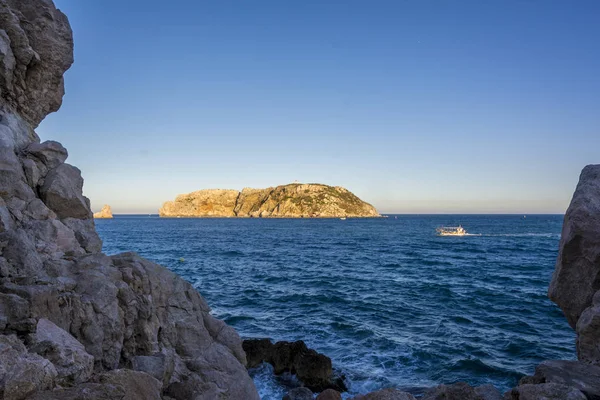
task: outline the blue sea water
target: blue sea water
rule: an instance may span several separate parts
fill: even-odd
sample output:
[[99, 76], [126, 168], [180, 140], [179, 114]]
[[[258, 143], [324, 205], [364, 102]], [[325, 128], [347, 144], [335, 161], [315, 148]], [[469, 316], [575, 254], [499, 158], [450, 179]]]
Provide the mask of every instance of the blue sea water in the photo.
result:
[[[107, 254], [134, 251], [169, 268], [193, 284], [211, 305], [214, 314], [236, 328], [242, 337], [269, 337], [275, 340], [304, 340], [308, 346], [331, 357], [334, 367], [346, 375], [351, 395], [391, 386], [413, 390], [438, 384], [465, 381], [473, 385], [492, 383], [503, 391], [515, 385], [520, 376], [531, 373], [542, 359], [575, 359], [574, 334], [558, 308], [547, 299], [546, 291], [555, 263], [563, 216], [545, 215], [392, 215], [387, 219], [161, 219], [155, 216], [117, 216], [112, 220], [97, 220], [96, 224]], [[262, 399], [281, 399], [292, 380], [273, 377], [267, 366], [251, 371]], [[435, 235], [436, 226], [460, 224], [476, 236], [440, 237]]]

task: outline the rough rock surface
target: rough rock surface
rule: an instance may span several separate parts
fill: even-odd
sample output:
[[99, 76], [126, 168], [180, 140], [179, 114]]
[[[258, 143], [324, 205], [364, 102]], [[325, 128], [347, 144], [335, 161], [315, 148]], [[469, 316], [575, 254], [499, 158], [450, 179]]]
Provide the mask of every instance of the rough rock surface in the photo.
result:
[[335, 390], [331, 389], [327, 389], [319, 394], [316, 398], [316, 400], [342, 400], [342, 398], [341, 393]]
[[51, 0], [0, 0], [0, 391], [5, 399], [159, 399], [167, 394], [174, 399], [258, 399], [258, 394], [245, 368], [246, 359], [239, 336], [231, 327], [211, 316], [209, 306], [193, 287], [173, 273], [132, 253], [108, 257], [100, 252], [101, 242], [96, 232], [88, 199], [82, 195], [83, 180], [78, 169], [65, 163], [68, 153], [58, 142], [41, 142], [33, 129], [45, 115], [59, 108], [63, 93], [62, 73], [72, 64], [73, 48], [70, 28], [66, 17], [55, 8]]
[[600, 165], [588, 165], [583, 169], [571, 202], [565, 215], [557, 262], [549, 289], [549, 296], [563, 311], [569, 323], [577, 331], [577, 352], [579, 360], [600, 366]]
[[292, 389], [287, 393], [287, 394], [283, 396], [282, 400], [313, 400], [314, 396], [312, 391], [309, 389], [305, 387], [300, 387]]
[[483, 400], [502, 400], [502, 395], [498, 389], [496, 389], [493, 385], [489, 384], [485, 384], [474, 388], [475, 392], [480, 396], [481, 396]]
[[360, 395], [353, 398], [350, 400], [416, 400], [414, 396], [409, 393], [400, 391], [400, 390], [392, 388], [388, 388], [374, 392], [364, 395]]
[[589, 400], [600, 400], [600, 367], [576, 361], [556, 360], [548, 360], [543, 362], [536, 368], [533, 380], [536, 383], [554, 383], [569, 386], [577, 389], [584, 393]]
[[93, 218], [96, 219], [109, 219], [113, 218], [113, 216], [111, 208], [109, 205], [104, 205], [100, 211], [98, 212], [93, 214]]
[[86, 352], [84, 346], [71, 335], [45, 318], [40, 318], [36, 327], [36, 332], [32, 336], [30, 347], [30, 352], [36, 353], [51, 361], [57, 371], [57, 383], [69, 385], [75, 383], [81, 383], [90, 379], [93, 371], [94, 361], [94, 357]]
[[578, 321], [576, 326], [577, 338], [577, 352], [579, 360], [591, 364], [600, 366], [600, 290], [593, 297], [592, 305], [585, 309]]
[[0, 0], [0, 73], [0, 95], [3, 103], [10, 107], [30, 125], [35, 128], [47, 114], [59, 110], [64, 92], [63, 75], [73, 62], [73, 41], [71, 28], [65, 15], [56, 9], [51, 0]]
[[37, 391], [48, 389], [54, 386], [57, 375], [56, 369], [50, 361], [36, 354], [30, 354], [22, 342], [14, 335], [0, 335], [0, 392], [5, 400], [14, 399], [25, 399]]
[[141, 398], [147, 400], [161, 400], [161, 396], [162, 382], [143, 372], [135, 371], [124, 369], [119, 369], [106, 372], [101, 375], [99, 379], [101, 383], [123, 388], [125, 393], [123, 400], [135, 400]]
[[239, 192], [235, 190], [207, 189], [180, 195], [173, 201], [165, 202], [159, 211], [160, 217], [283, 217], [287, 218], [336, 217], [376, 217], [380, 216], [373, 206], [361, 200], [346, 189], [338, 186], [334, 187], [321, 184], [290, 184], [264, 189], [254, 189], [246, 188]]
[[600, 288], [600, 165], [588, 165], [582, 170], [579, 181], [568, 209], [565, 215], [556, 266], [549, 289], [549, 296], [563, 311], [570, 325], [575, 328], [580, 317], [584, 310], [591, 305], [593, 296]]
[[88, 383], [84, 383], [71, 388], [58, 388], [53, 390], [39, 391], [29, 398], [29, 400], [123, 400], [126, 394], [125, 387], [108, 384]]
[[525, 384], [512, 389], [504, 395], [504, 400], [587, 400], [585, 395], [580, 391], [575, 388], [568, 386], [552, 383], [545, 383], [543, 384]]
[[[487, 400], [485, 390], [478, 390], [464, 382], [459, 382], [454, 384], [448, 385], [443, 384], [431, 389], [427, 390], [421, 400]], [[490, 389], [489, 388], [486, 384], [486, 389]]]
[[308, 388], [317, 392], [328, 389], [333, 389], [339, 391], [345, 391], [347, 390], [342, 377], [335, 377], [332, 367], [331, 359], [326, 356], [308, 348], [303, 341], [289, 342], [284, 341], [273, 343], [268, 339], [248, 339], [243, 341], [243, 348], [247, 355], [248, 363], [249, 368], [255, 367], [264, 362], [270, 363], [273, 367], [276, 375], [288, 372], [295, 374], [300, 381]]

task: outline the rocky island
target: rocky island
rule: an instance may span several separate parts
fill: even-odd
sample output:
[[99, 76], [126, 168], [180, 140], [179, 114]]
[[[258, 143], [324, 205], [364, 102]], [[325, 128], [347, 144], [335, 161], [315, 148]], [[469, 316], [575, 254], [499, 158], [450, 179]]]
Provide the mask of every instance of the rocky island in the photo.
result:
[[175, 200], [165, 202], [158, 212], [161, 217], [235, 217], [288, 218], [328, 218], [351, 217], [379, 217], [377, 210], [371, 205], [365, 202], [343, 187], [320, 184], [306, 184], [295, 183], [262, 189], [245, 188], [241, 191], [217, 189], [207, 189], [177, 196]]
[[104, 205], [102, 209], [100, 211], [93, 214], [93, 218], [96, 219], [109, 219], [113, 218], [113, 216], [111, 208], [109, 205]]

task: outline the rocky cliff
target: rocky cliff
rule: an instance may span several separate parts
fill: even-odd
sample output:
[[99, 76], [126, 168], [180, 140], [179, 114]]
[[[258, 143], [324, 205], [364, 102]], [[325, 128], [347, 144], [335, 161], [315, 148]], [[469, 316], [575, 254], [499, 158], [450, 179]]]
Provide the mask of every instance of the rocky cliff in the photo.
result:
[[257, 189], [245, 188], [240, 192], [233, 190], [207, 189], [180, 195], [173, 201], [165, 202], [159, 211], [160, 217], [258, 217], [305, 218], [318, 217], [322, 218], [343, 217], [376, 217], [380, 216], [373, 206], [363, 201], [343, 187], [318, 184], [290, 184], [264, 189]]
[[257, 392], [245, 369], [246, 359], [238, 334], [223, 322], [212, 317], [208, 305], [193, 287], [168, 270], [131, 253], [108, 257], [101, 252], [102, 243], [96, 233], [89, 200], [82, 195], [83, 180], [78, 169], [66, 163], [68, 152], [59, 143], [51, 141], [41, 143], [34, 129], [47, 114], [59, 108], [64, 90], [62, 76], [73, 60], [73, 42], [68, 20], [49, 0], [0, 0], [0, 394], [3, 399], [104, 399], [234, 399], [258, 399]]
[[104, 205], [102, 209], [100, 211], [93, 214], [93, 218], [96, 219], [109, 219], [113, 218], [113, 216], [111, 208], [109, 205]]
[[600, 165], [589, 165], [583, 169], [571, 202], [565, 216], [556, 266], [549, 289], [549, 296], [563, 311], [569, 323], [578, 332], [577, 349], [579, 359], [592, 364], [600, 365]]

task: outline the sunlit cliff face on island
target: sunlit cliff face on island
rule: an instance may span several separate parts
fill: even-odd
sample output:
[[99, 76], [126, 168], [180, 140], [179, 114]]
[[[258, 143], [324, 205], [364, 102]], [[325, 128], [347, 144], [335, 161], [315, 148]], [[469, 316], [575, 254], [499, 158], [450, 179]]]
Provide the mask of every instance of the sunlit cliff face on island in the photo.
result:
[[263, 189], [244, 188], [241, 192], [233, 190], [210, 189], [202, 190], [178, 196], [174, 201], [164, 203], [159, 212], [160, 217], [219, 217], [308, 218], [356, 217], [380, 217], [379, 213], [370, 204], [366, 203], [344, 188], [318, 184], [303, 184], [296, 183]]

